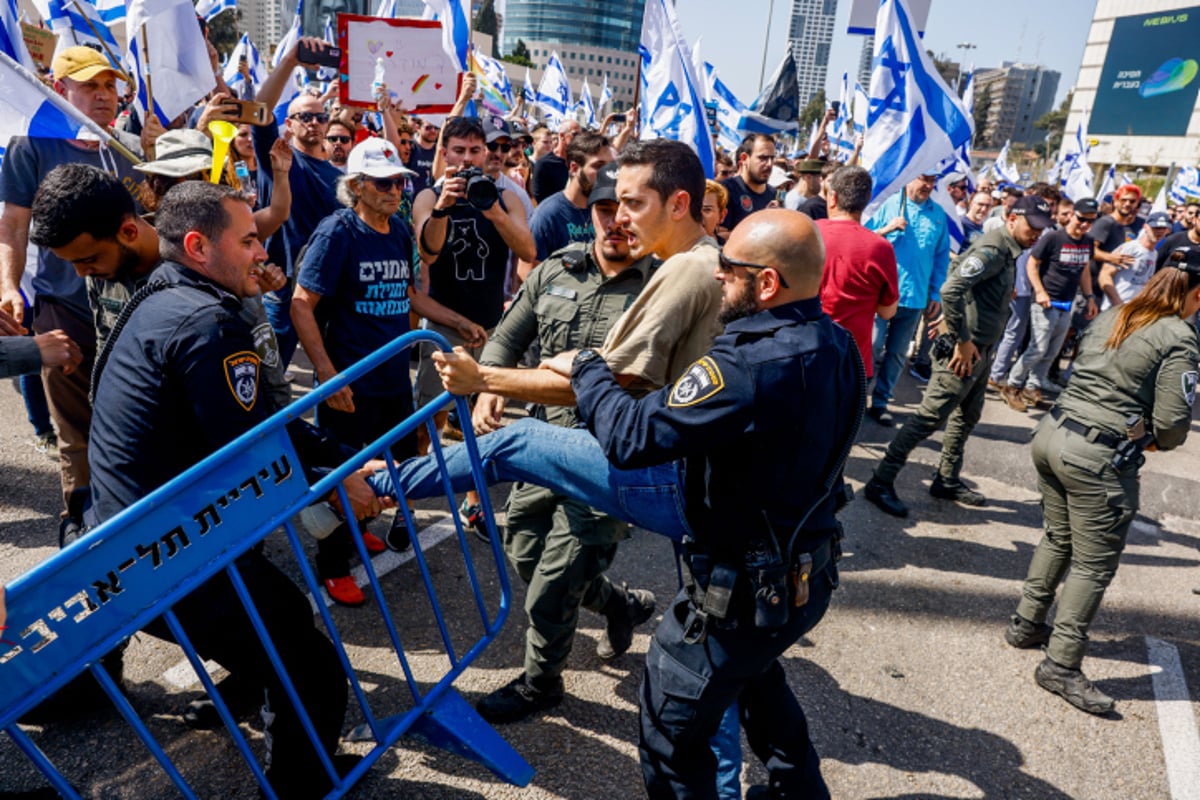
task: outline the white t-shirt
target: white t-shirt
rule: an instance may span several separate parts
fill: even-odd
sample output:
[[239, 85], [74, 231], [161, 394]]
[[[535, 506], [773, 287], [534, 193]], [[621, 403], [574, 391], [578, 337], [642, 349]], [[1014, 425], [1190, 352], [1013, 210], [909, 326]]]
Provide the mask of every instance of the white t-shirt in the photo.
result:
[[[1134, 255], [1135, 261], [1127, 267], [1117, 269], [1113, 276], [1114, 287], [1123, 302], [1127, 302], [1139, 293], [1155, 273], [1156, 261], [1156, 253], [1142, 245], [1140, 241], [1135, 239], [1120, 246], [1116, 251], [1117, 255]], [[1106, 310], [1113, 305], [1106, 294], [1103, 301], [1101, 310]]]

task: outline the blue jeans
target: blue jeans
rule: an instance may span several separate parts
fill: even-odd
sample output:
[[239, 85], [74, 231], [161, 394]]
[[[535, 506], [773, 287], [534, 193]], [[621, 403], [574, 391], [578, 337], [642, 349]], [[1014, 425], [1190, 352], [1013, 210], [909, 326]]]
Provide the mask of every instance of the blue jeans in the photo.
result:
[[1008, 385], [1017, 388], [1044, 389], [1048, 384], [1048, 371], [1059, 353], [1071, 325], [1071, 312], [1036, 305], [1031, 307], [1029, 317], [1031, 330], [1030, 341], [1026, 349], [1013, 367], [1008, 380]]
[[[584, 502], [616, 518], [680, 541], [691, 534], [684, 512], [684, 497], [678, 461], [641, 469], [624, 470], [611, 466], [593, 435], [585, 429], [564, 428], [528, 418], [476, 439], [488, 485], [513, 480], [535, 484]], [[405, 498], [421, 498], [444, 494], [443, 477], [435, 455], [410, 459], [396, 466], [396, 480], [388, 469], [378, 472], [367, 480], [377, 495], [397, 496], [397, 482]], [[447, 477], [454, 493], [475, 489], [465, 444], [443, 449]]]
[[991, 368], [989, 379], [997, 383], [1004, 382], [1019, 353], [1029, 323], [1032, 295], [1018, 296], [1010, 301], [1010, 314], [1001, 340], [997, 347], [996, 355]]
[[872, 394], [871, 407], [886, 408], [896, 381], [903, 368], [908, 348], [924, 309], [899, 307], [891, 320], [885, 320], [880, 317], [875, 318], [873, 338], [873, 356], [875, 368], [875, 384]]
[[269, 322], [275, 333], [282, 367], [286, 370], [298, 345], [298, 336], [292, 325], [290, 314], [290, 307], [294, 288], [290, 280], [288, 284], [276, 292], [267, 292], [262, 295], [263, 305]]

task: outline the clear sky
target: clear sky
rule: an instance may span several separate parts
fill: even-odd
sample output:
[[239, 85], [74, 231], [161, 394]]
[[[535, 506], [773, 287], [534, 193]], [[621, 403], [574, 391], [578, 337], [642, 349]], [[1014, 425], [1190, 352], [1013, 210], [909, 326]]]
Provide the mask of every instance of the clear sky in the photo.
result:
[[[961, 42], [976, 44], [965, 60], [979, 67], [994, 67], [1006, 60], [1040, 64], [1061, 73], [1056, 106], [1075, 82], [1090, 26], [1096, 0], [933, 0], [925, 36], [926, 48], [957, 62], [962, 51], [955, 48]], [[676, 0], [676, 8], [685, 37], [692, 42], [702, 36], [701, 55], [716, 67], [722, 79], [738, 97], [748, 104], [757, 96], [764, 41], [767, 41], [767, 78], [783, 56], [791, 15], [792, 0], [775, 0], [768, 40], [767, 31], [769, 0]], [[850, 72], [852, 83], [857, 72], [863, 38], [845, 33], [851, 0], [839, 0], [827, 82], [827, 92], [839, 93], [842, 72]]]

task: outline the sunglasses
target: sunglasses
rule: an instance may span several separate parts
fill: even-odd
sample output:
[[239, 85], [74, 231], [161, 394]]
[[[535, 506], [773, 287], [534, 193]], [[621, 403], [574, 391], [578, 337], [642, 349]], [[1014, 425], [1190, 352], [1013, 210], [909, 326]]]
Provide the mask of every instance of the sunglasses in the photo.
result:
[[731, 273], [735, 267], [740, 267], [755, 271], [770, 269], [774, 270], [782, 288], [790, 288], [783, 276], [776, 267], [768, 265], [764, 265], [741, 261], [733, 260], [726, 257], [723, 251], [720, 251], [718, 255], [718, 264], [720, 271], [727, 273]]
[[505, 154], [509, 152], [513, 149], [513, 145], [509, 143], [490, 142], [486, 146], [490, 152], [495, 152], [498, 150], [500, 153]]
[[326, 135], [326, 141], [337, 144], [347, 144], [352, 141], [351, 137], [346, 135]]
[[380, 178], [370, 177], [368, 179], [377, 190], [381, 192], [390, 192], [393, 188], [402, 189], [405, 181], [404, 177], [390, 178]]
[[1096, 221], [1097, 217], [1085, 217], [1075, 214], [1075, 219], [1081, 224], [1090, 226]]
[[288, 118], [296, 120], [306, 124], [316, 121], [321, 124], [325, 124], [329, 122], [330, 116], [327, 112], [316, 112], [304, 111], [289, 116]]
[[396, 143], [400, 146], [412, 146], [413, 142], [412, 139], [401, 139]]

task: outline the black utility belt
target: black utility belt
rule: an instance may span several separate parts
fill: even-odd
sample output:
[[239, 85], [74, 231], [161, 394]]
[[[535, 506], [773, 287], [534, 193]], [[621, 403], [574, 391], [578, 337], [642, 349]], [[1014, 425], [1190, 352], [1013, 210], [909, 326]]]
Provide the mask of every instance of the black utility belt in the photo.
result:
[[1128, 439], [1124, 437], [1119, 437], [1097, 427], [1084, 424], [1073, 419], [1056, 406], [1050, 412], [1053, 419], [1057, 421], [1061, 426], [1083, 437], [1090, 442], [1094, 442], [1110, 448], [1116, 448]]

